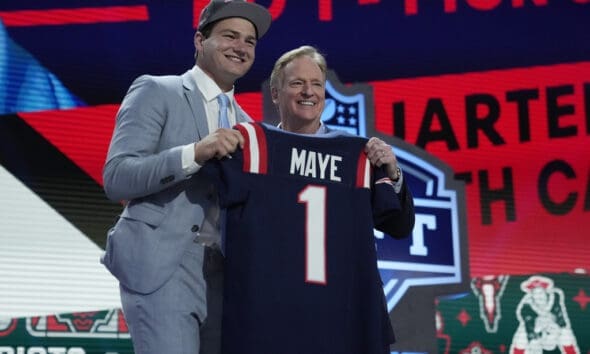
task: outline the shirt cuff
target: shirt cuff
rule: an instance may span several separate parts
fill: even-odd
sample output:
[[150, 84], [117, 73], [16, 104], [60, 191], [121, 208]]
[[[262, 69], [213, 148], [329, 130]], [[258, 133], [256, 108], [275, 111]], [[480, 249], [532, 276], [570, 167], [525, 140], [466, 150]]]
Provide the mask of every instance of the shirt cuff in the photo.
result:
[[397, 181], [393, 181], [392, 180], [395, 193], [400, 193], [402, 187], [403, 181], [403, 172], [400, 167], [400, 172], [399, 177]]
[[197, 172], [203, 166], [201, 166], [195, 162], [195, 153], [194, 151], [195, 147], [195, 143], [191, 143], [183, 146], [181, 154], [182, 164], [182, 168], [187, 178]]

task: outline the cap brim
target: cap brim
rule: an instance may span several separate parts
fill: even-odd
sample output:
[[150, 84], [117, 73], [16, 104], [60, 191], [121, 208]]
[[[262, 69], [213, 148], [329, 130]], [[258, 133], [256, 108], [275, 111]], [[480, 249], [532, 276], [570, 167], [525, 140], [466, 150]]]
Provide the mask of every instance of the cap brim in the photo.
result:
[[253, 23], [256, 29], [258, 38], [261, 38], [268, 30], [270, 26], [272, 18], [268, 10], [260, 5], [254, 3], [240, 2], [229, 2], [224, 6], [213, 16], [209, 19], [208, 24], [225, 18], [238, 17], [246, 19]]

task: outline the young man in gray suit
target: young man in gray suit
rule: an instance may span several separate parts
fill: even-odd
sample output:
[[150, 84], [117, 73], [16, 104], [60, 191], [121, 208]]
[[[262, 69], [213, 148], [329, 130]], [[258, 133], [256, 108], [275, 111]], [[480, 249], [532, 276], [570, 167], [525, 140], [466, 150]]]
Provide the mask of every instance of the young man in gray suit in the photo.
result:
[[119, 281], [122, 304], [136, 354], [219, 353], [222, 292], [222, 256], [220, 250], [219, 213], [216, 191], [198, 172], [203, 163], [212, 158], [222, 158], [243, 145], [244, 139], [237, 130], [221, 128], [218, 119], [223, 108], [219, 96], [225, 95], [229, 103], [226, 126], [251, 119], [233, 99], [235, 81], [247, 73], [254, 61], [256, 42], [265, 34], [271, 23], [271, 15], [263, 6], [241, 0], [212, 0], [202, 12], [194, 39], [196, 51], [196, 65], [181, 76], [141, 76], [133, 82], [119, 110], [104, 170], [104, 189], [109, 199], [126, 202], [126, 206], [115, 226], [109, 231], [106, 249], [102, 262]]

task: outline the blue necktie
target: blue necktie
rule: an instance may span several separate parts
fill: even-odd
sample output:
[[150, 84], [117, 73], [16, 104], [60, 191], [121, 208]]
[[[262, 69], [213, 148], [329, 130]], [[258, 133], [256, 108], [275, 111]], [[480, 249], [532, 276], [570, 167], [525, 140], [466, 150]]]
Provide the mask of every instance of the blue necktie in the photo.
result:
[[231, 127], [229, 122], [228, 113], [228, 108], [229, 100], [228, 96], [222, 93], [217, 96], [217, 98], [219, 105], [219, 118], [218, 127], [221, 128], [229, 128]]
[[[231, 128], [229, 121], [228, 115], [228, 111], [229, 97], [222, 93], [217, 96], [219, 107], [219, 115], [218, 128]], [[221, 250], [224, 255], [225, 252], [225, 226], [226, 210], [221, 208], [219, 218], [221, 238]]]

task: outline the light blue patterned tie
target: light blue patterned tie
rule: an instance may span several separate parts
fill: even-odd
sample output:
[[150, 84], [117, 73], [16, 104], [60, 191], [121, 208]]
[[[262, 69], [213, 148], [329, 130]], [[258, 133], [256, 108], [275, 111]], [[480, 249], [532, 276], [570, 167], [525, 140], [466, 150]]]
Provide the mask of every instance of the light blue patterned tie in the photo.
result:
[[222, 93], [217, 96], [217, 98], [219, 105], [219, 128], [230, 128], [230, 125], [228, 115], [228, 108], [229, 100], [228, 96]]

